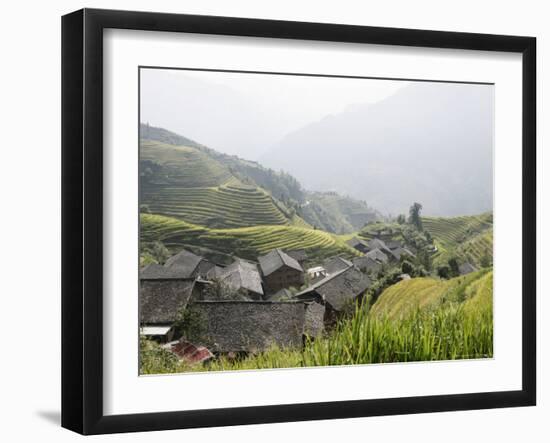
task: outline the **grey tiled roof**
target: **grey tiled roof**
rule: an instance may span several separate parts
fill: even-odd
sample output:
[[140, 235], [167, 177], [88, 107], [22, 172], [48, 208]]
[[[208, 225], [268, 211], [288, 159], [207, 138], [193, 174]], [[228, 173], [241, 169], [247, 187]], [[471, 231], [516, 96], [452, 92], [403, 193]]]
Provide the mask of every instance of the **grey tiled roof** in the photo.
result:
[[329, 274], [333, 274], [337, 272], [348, 268], [354, 264], [350, 261], [338, 256], [332, 257], [326, 260], [323, 265], [325, 269]]
[[326, 302], [330, 304], [336, 311], [340, 311], [345, 308], [347, 304], [363, 293], [372, 284], [367, 275], [358, 270], [355, 266], [353, 266], [328, 276], [297, 294], [296, 297], [300, 299], [305, 299], [314, 298], [316, 293]]
[[388, 261], [388, 256], [383, 252], [379, 249], [377, 248], [368, 252], [365, 256], [373, 259], [383, 263], [387, 263]]
[[285, 265], [293, 269], [303, 272], [303, 269], [299, 263], [295, 259], [291, 257], [280, 249], [274, 249], [267, 254], [259, 257], [258, 258], [263, 275], [267, 276], [271, 274]]
[[150, 280], [173, 279], [182, 279], [188, 277], [186, 273], [178, 269], [174, 269], [168, 268], [159, 264], [153, 263], [143, 267], [140, 271], [140, 280]]
[[381, 265], [378, 261], [367, 255], [363, 255], [365, 256], [358, 257], [353, 259], [353, 264], [359, 268], [360, 270], [371, 271], [376, 271], [380, 269]]
[[256, 264], [241, 259], [237, 259], [233, 264], [225, 268], [220, 268], [217, 272], [217, 277], [234, 289], [238, 289], [242, 288], [258, 294], [263, 295], [263, 290], [261, 277]]
[[167, 260], [165, 264], [165, 267], [176, 271], [186, 278], [191, 277], [193, 273], [202, 260], [204, 260], [203, 257], [198, 256], [184, 249], [182, 249], [178, 254], [174, 255]]
[[354, 248], [359, 245], [366, 247], [368, 247], [368, 243], [367, 242], [356, 237], [353, 237], [353, 238], [347, 241], [346, 243], [350, 246]]
[[170, 324], [176, 321], [181, 311], [187, 304], [190, 300], [194, 285], [194, 280], [183, 280], [141, 280], [140, 285], [139, 303], [140, 309], [140, 322], [147, 324]]
[[311, 333], [315, 326], [322, 328], [323, 308], [306, 312], [310, 304], [298, 301], [288, 302], [250, 301], [203, 301], [190, 304], [188, 309], [190, 313], [200, 319], [201, 326], [189, 332], [188, 340], [198, 345], [202, 345], [214, 352], [237, 352], [241, 351], [254, 352], [264, 351], [274, 345], [284, 348], [302, 348], [304, 333]]
[[287, 255], [299, 262], [302, 261], [306, 260], [308, 257], [307, 253], [305, 249], [298, 249], [294, 250], [289, 250], [285, 251]]

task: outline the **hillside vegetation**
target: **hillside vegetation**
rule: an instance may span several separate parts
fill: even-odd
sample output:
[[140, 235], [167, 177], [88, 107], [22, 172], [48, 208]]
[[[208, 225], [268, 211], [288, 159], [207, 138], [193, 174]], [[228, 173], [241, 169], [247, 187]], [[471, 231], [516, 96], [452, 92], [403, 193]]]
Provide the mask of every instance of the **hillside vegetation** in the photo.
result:
[[334, 233], [350, 233], [359, 229], [368, 221], [378, 220], [382, 216], [364, 202], [334, 193], [311, 193], [304, 190], [296, 179], [287, 173], [266, 168], [257, 163], [215, 151], [194, 141], [162, 129], [142, 124], [140, 144], [140, 203], [148, 208], [149, 212], [168, 216], [213, 228], [228, 228], [261, 225], [296, 225], [304, 227], [315, 227]]
[[451, 255], [455, 255], [464, 260], [470, 261], [473, 264], [479, 266], [485, 256], [492, 264], [493, 250], [493, 217], [492, 213], [485, 213], [477, 216], [467, 216], [450, 218], [434, 217], [422, 217], [423, 228], [431, 234], [438, 249], [438, 253], [435, 258], [440, 260], [444, 260]]
[[292, 223], [291, 215], [283, 212], [282, 205], [276, 203], [271, 196], [260, 188], [244, 184], [234, 177], [225, 166], [196, 148], [166, 145], [158, 142], [144, 141], [141, 144], [141, 203], [147, 206], [149, 212], [175, 217], [186, 221], [211, 227], [236, 227], [262, 225], [280, 225]]
[[230, 255], [235, 255], [245, 259], [256, 260], [258, 255], [266, 253], [275, 248], [290, 249], [306, 249], [309, 259], [324, 258], [339, 254], [350, 257], [357, 255], [357, 252], [345, 243], [345, 238], [322, 231], [296, 226], [283, 226], [267, 225], [250, 227], [226, 229], [214, 229], [189, 223], [177, 219], [159, 215], [149, 214], [141, 214], [140, 236], [142, 245], [156, 241], [161, 241], [170, 251], [174, 253], [187, 246], [195, 246], [208, 249], [212, 251]]

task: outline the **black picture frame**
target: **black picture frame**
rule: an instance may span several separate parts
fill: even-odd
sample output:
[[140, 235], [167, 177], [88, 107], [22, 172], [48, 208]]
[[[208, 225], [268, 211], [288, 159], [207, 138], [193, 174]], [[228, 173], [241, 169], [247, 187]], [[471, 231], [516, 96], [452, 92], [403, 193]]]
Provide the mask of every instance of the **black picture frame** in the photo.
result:
[[[83, 9], [64, 16], [62, 20], [62, 426], [83, 434], [97, 434], [312, 420], [536, 405], [536, 94], [536, 38], [527, 37], [416, 30], [207, 16]], [[103, 30], [108, 28], [324, 41], [509, 52], [522, 54], [523, 76], [522, 116], [523, 194], [522, 343], [522, 389], [516, 391], [476, 393], [300, 404], [277, 405], [106, 416], [103, 411], [103, 320], [102, 277], [103, 255], [103, 147]]]

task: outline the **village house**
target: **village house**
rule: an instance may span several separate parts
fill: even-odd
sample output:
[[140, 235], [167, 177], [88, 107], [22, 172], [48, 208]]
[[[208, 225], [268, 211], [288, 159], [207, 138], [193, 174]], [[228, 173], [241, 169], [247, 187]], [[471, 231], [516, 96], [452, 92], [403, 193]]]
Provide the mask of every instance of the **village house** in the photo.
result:
[[350, 246], [358, 251], [363, 253], [367, 253], [370, 249], [368, 244], [367, 242], [356, 237], [353, 237], [353, 238], [347, 241], [346, 243]]
[[375, 249], [371, 250], [367, 253], [364, 256], [372, 259], [380, 263], [385, 264], [389, 262], [389, 257], [383, 252], [379, 249]]
[[379, 271], [382, 267], [382, 263], [367, 255], [362, 256], [354, 258], [352, 262], [357, 268], [363, 272], [370, 273], [374, 273]]
[[297, 249], [293, 250], [289, 250], [285, 251], [287, 255], [296, 260], [302, 267], [303, 268], [305, 263], [308, 258], [308, 257], [307, 253], [305, 249]]
[[295, 297], [300, 300], [316, 301], [325, 305], [325, 322], [330, 324], [334, 322], [338, 314], [345, 312], [351, 307], [358, 298], [362, 297], [364, 293], [371, 285], [369, 277], [354, 266], [352, 266], [329, 276], [298, 293]]
[[207, 272], [216, 265], [205, 258], [183, 249], [181, 251], [167, 260], [164, 266], [167, 268], [177, 271], [184, 278], [192, 278], [202, 276], [206, 276]]
[[391, 251], [392, 256], [398, 261], [400, 261], [401, 257], [404, 255], [408, 256], [413, 258], [416, 257], [414, 253], [408, 249], [409, 248], [399, 246]]
[[206, 276], [206, 280], [216, 279], [235, 291], [240, 291], [246, 294], [249, 299], [254, 300], [262, 300], [264, 295], [260, 273], [256, 264], [242, 259], [236, 259], [232, 264], [224, 268], [217, 266], [209, 270]]
[[368, 252], [377, 249], [381, 251], [391, 260], [392, 252], [392, 250], [386, 245], [385, 241], [382, 240], [378, 238], [374, 238], [368, 241]]
[[272, 294], [283, 288], [295, 287], [298, 288], [304, 284], [304, 272], [302, 266], [293, 258], [288, 255], [280, 249], [276, 249], [271, 251], [267, 254], [259, 257], [258, 259], [262, 273], [265, 290], [266, 294]]
[[352, 262], [344, 258], [339, 256], [338, 256], [328, 258], [324, 263], [323, 266], [327, 273], [327, 275], [331, 275], [348, 268], [354, 265]]
[[144, 268], [140, 274], [139, 314], [140, 324], [140, 334], [156, 340], [163, 343], [172, 340], [174, 333], [172, 326], [178, 319], [190, 300], [199, 296], [194, 279], [182, 279], [177, 272], [157, 264], [151, 264]]
[[325, 308], [317, 303], [308, 303], [297, 301], [278, 302], [262, 301], [197, 301], [188, 306], [189, 313], [198, 321], [186, 332], [185, 339], [197, 346], [203, 346], [215, 353], [256, 353], [264, 351], [275, 345], [280, 347], [298, 349], [303, 346], [305, 335], [314, 338], [320, 336], [324, 329], [323, 317]]
[[467, 262], [465, 262], [459, 266], [459, 274], [462, 275], [466, 275], [473, 272], [477, 271], [477, 268], [472, 265], [471, 263]]
[[387, 248], [391, 250], [393, 250], [403, 246], [402, 243], [398, 240], [387, 240], [383, 242]]

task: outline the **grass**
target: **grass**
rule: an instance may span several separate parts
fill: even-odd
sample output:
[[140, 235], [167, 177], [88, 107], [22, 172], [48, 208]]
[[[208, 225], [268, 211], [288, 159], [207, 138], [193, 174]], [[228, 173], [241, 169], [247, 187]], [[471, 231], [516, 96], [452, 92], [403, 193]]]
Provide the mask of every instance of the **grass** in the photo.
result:
[[[149, 348], [142, 352], [142, 373], [260, 369], [381, 363], [487, 358], [492, 357], [493, 353], [492, 271], [482, 271], [471, 275], [447, 281], [422, 279], [405, 281], [387, 289], [371, 309], [366, 304], [358, 305], [353, 316], [338, 323], [335, 330], [327, 337], [307, 343], [303, 350], [291, 350], [274, 347], [263, 353], [240, 360], [231, 360], [222, 357], [205, 366], [190, 366], [173, 360], [166, 365], [166, 357], [159, 357], [155, 345], [148, 344]], [[399, 306], [398, 310], [388, 309], [393, 304]]]
[[242, 258], [256, 260], [258, 256], [276, 248], [287, 249], [306, 249], [310, 260], [320, 259], [340, 254], [350, 257], [357, 255], [356, 251], [349, 247], [345, 242], [345, 238], [322, 231], [298, 226], [276, 225], [266, 225], [227, 229], [214, 229], [185, 222], [174, 218], [151, 214], [141, 214], [141, 241], [145, 243], [160, 241], [174, 253], [188, 245], [193, 245], [228, 254], [233, 254]]

